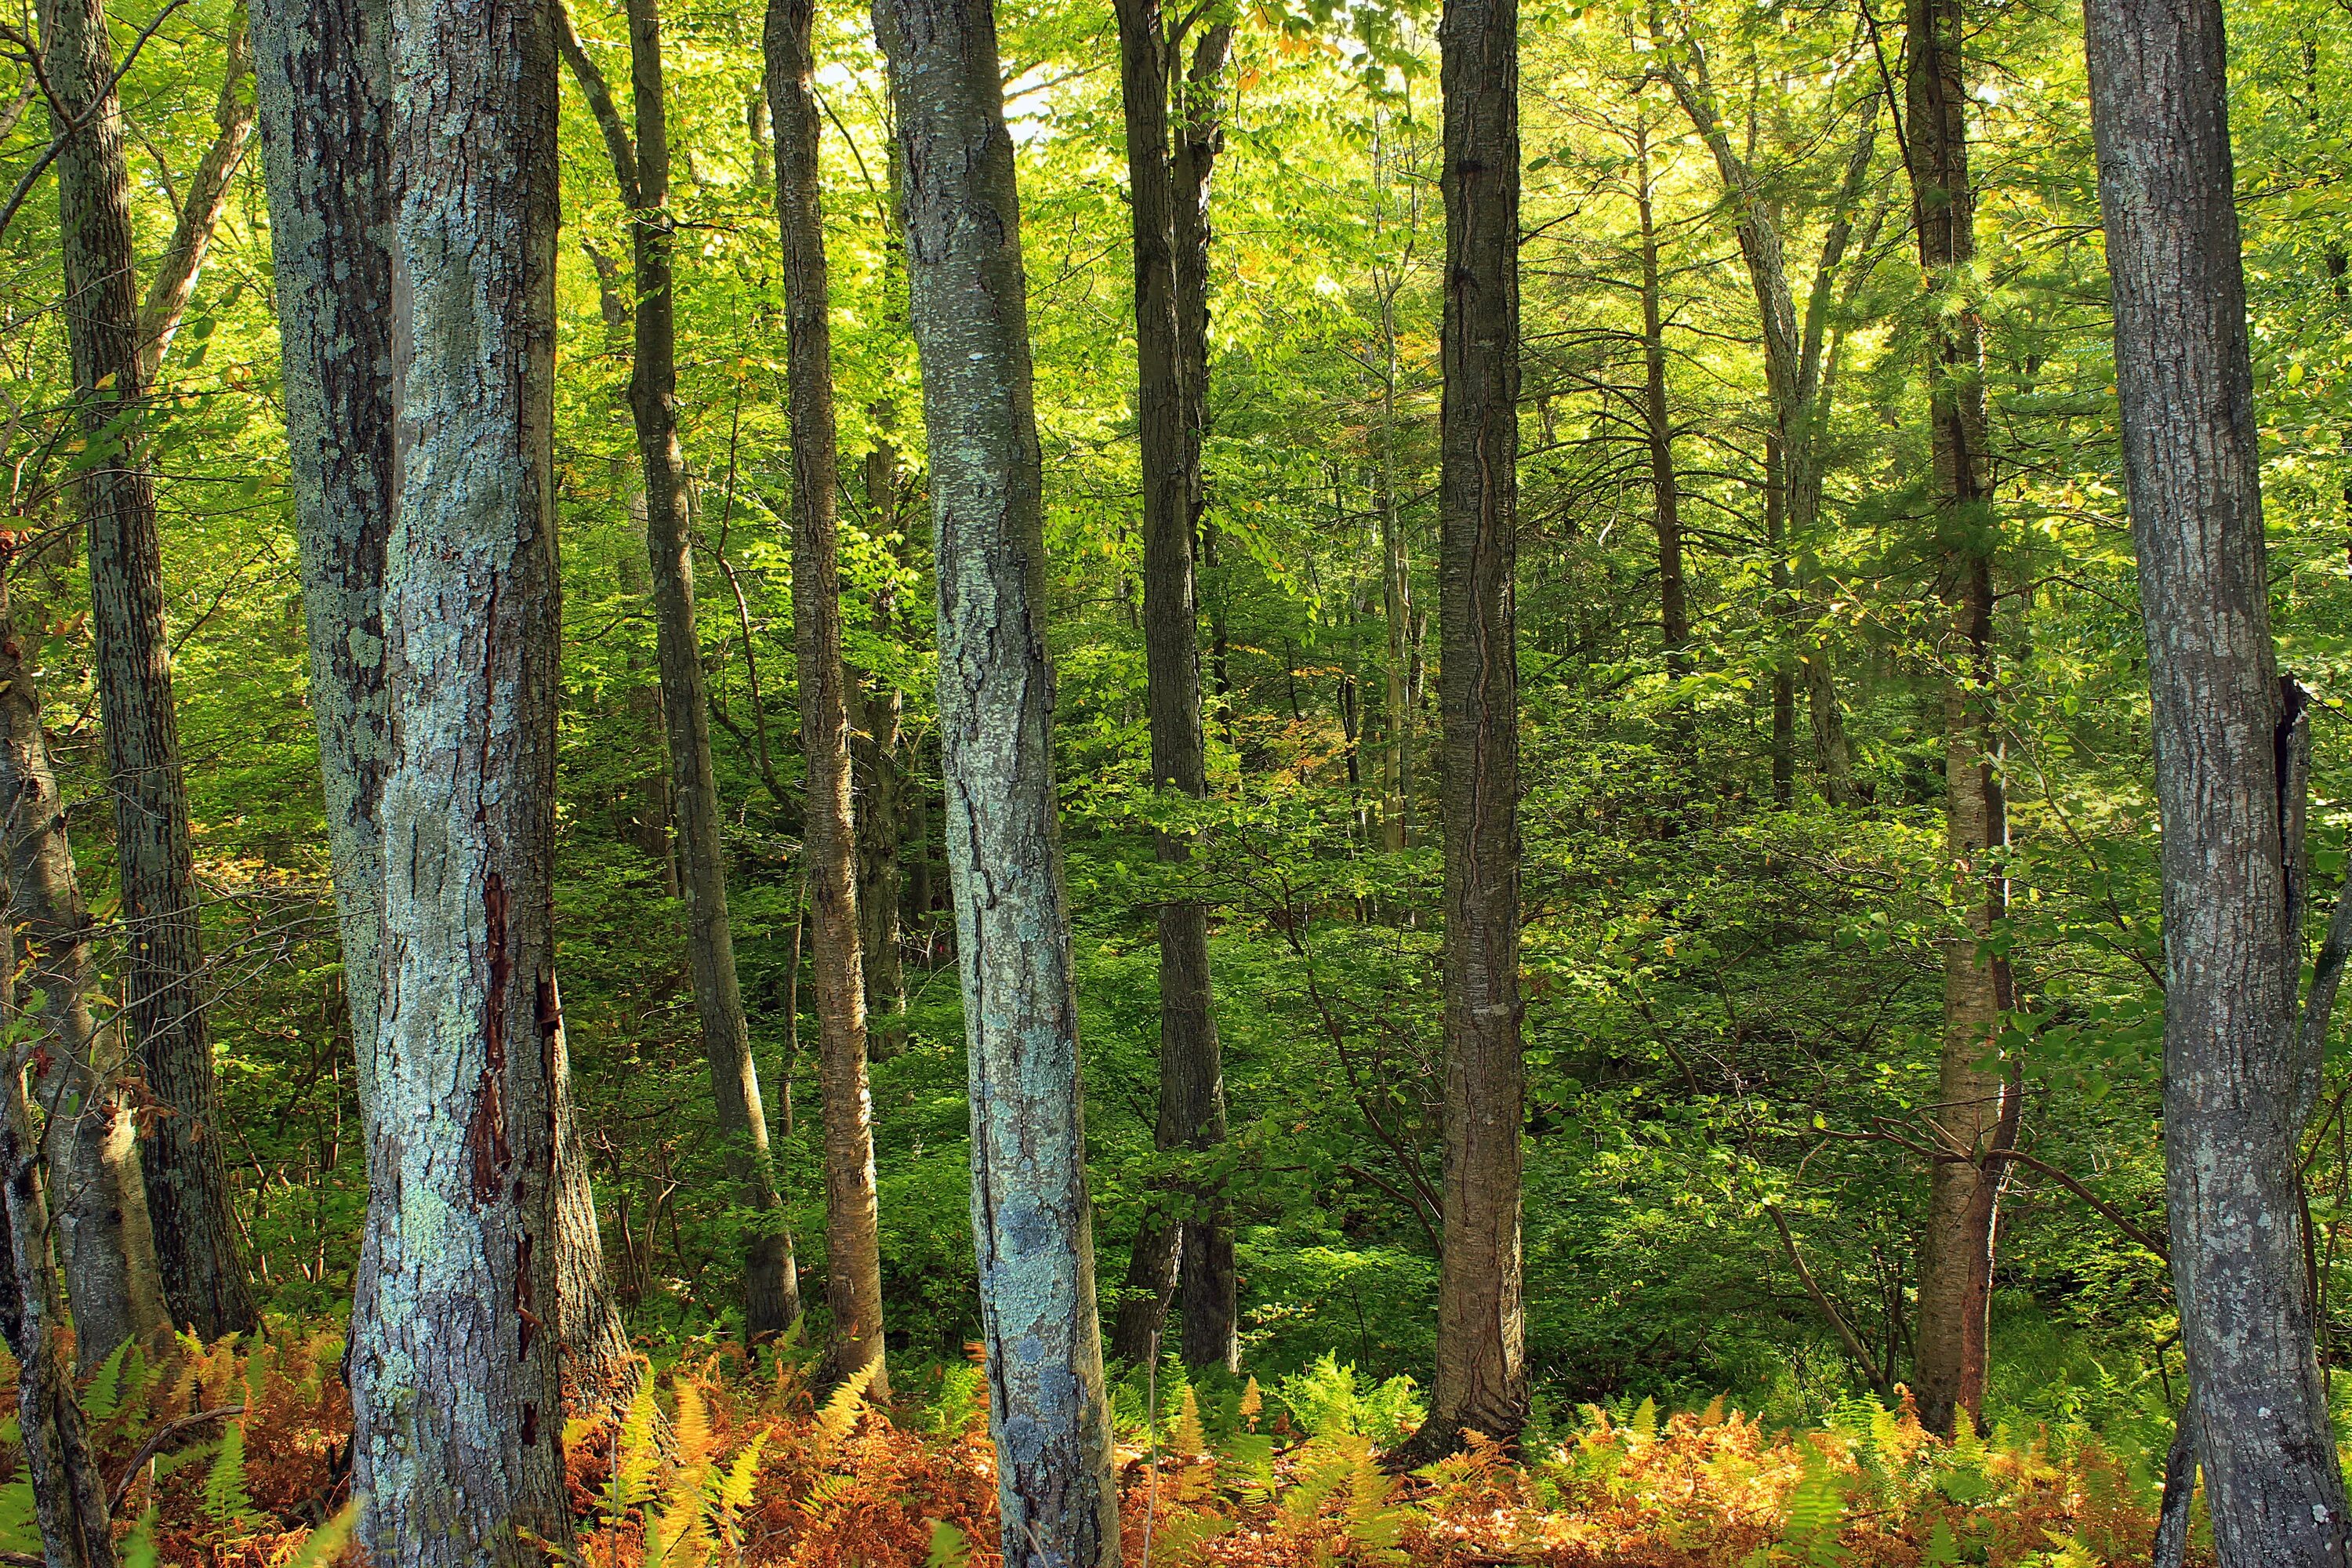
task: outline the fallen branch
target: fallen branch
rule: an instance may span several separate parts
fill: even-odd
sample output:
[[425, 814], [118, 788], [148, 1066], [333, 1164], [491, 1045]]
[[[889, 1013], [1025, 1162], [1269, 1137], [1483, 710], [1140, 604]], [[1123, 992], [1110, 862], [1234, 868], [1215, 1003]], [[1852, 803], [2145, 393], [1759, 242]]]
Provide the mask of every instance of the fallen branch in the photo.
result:
[[[163, 1425], [136, 1452], [110, 1498], [110, 1510], [119, 1513], [143, 1468], [176, 1436], [185, 1431], [205, 1424], [244, 1415], [248, 1407], [243, 1403], [185, 1415]], [[5, 1558], [2, 1562], [42, 1562], [40, 1558]]]

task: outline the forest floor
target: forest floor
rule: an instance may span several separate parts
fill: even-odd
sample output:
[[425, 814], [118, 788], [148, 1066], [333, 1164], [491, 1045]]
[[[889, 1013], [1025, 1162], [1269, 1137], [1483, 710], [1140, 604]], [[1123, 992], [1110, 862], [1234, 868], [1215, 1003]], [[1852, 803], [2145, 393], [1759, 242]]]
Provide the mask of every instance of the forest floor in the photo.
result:
[[[1628, 1568], [1868, 1568], [1982, 1563], [1997, 1568], [2075, 1568], [2146, 1563], [2158, 1492], [2144, 1459], [2126, 1461], [2091, 1438], [2000, 1433], [1946, 1440], [1924, 1433], [1906, 1406], [1848, 1405], [1811, 1431], [1769, 1430], [1722, 1404], [1662, 1419], [1646, 1402], [1624, 1420], [1588, 1406], [1580, 1425], [1513, 1461], [1488, 1444], [1405, 1478], [1384, 1473], [1375, 1449], [1376, 1413], [1341, 1400], [1296, 1414], [1250, 1384], [1210, 1411], [1181, 1383], [1160, 1400], [1161, 1419], [1124, 1433], [1119, 1446], [1125, 1562], [1131, 1565], [1624, 1565]], [[803, 1568], [995, 1568], [994, 1476], [976, 1365], [906, 1375], [920, 1391], [883, 1407], [856, 1383], [814, 1391], [794, 1360], [719, 1352], [650, 1377], [628, 1410], [568, 1424], [569, 1475], [582, 1568], [735, 1564]], [[341, 1560], [349, 1527], [349, 1404], [338, 1374], [339, 1335], [281, 1330], [249, 1345], [191, 1346], [152, 1368], [134, 1353], [108, 1363], [84, 1391], [105, 1474], [129, 1527], [125, 1562], [209, 1568], [318, 1568]], [[38, 1552], [20, 1462], [0, 1488], [0, 1551]]]

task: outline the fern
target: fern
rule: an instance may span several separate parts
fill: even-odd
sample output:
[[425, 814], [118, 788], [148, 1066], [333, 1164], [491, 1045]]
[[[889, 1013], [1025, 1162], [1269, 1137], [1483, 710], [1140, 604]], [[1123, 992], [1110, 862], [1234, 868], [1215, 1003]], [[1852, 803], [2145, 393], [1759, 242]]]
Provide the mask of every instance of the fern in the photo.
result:
[[816, 1413], [811, 1455], [813, 1462], [822, 1465], [829, 1462], [859, 1418], [867, 1387], [882, 1365], [878, 1360], [853, 1373], [845, 1378]]
[[1659, 1417], [1654, 1399], [1645, 1396], [1634, 1412], [1629, 1423], [1629, 1430], [1644, 1439], [1654, 1439], [1658, 1436]]
[[1397, 1480], [1381, 1468], [1367, 1439], [1355, 1437], [1348, 1459], [1349, 1500], [1346, 1517], [1348, 1535], [1365, 1561], [1383, 1564], [1404, 1564], [1410, 1560], [1400, 1545], [1409, 1514], [1405, 1509], [1391, 1505]]
[[1196, 1393], [1188, 1382], [1181, 1384], [1178, 1417], [1171, 1431], [1170, 1447], [1173, 1453], [1189, 1458], [1201, 1457], [1208, 1451], [1208, 1440], [1202, 1422]]
[[119, 1407], [122, 1392], [124, 1363], [133, 1345], [133, 1341], [126, 1337], [103, 1361], [86, 1389], [83, 1402], [86, 1414], [92, 1422], [110, 1419]]
[[710, 1515], [721, 1539], [731, 1551], [740, 1546], [740, 1513], [750, 1504], [756, 1481], [761, 1457], [770, 1434], [764, 1431], [757, 1435], [717, 1477], [709, 1497]]
[[637, 1391], [614, 1434], [612, 1468], [603, 1495], [604, 1522], [607, 1528], [616, 1528], [628, 1510], [651, 1500], [653, 1478], [660, 1459], [654, 1436], [656, 1411], [652, 1378], [641, 1378]]
[[227, 1426], [205, 1481], [203, 1491], [205, 1511], [218, 1530], [239, 1534], [256, 1523], [256, 1514], [247, 1486], [246, 1472], [246, 1427], [243, 1419]]
[[941, 1370], [939, 1392], [925, 1412], [925, 1426], [935, 1436], [947, 1437], [960, 1435], [978, 1417], [982, 1405], [982, 1393], [985, 1376], [985, 1367], [969, 1363], [946, 1364]]
[[326, 1568], [338, 1558], [354, 1533], [359, 1515], [359, 1506], [356, 1500], [348, 1502], [334, 1515], [310, 1533], [293, 1554], [279, 1568]]
[[932, 1523], [929, 1549], [924, 1561], [924, 1568], [969, 1568], [971, 1554], [969, 1539], [961, 1528], [948, 1521], [937, 1521]]
[[1839, 1540], [1845, 1511], [1845, 1479], [1816, 1454], [1808, 1458], [1803, 1477], [1790, 1496], [1780, 1545], [1788, 1559], [1810, 1568], [1836, 1568], [1851, 1557]]
[[38, 1556], [43, 1551], [43, 1543], [38, 1531], [36, 1501], [28, 1480], [21, 1476], [0, 1488], [0, 1550]]

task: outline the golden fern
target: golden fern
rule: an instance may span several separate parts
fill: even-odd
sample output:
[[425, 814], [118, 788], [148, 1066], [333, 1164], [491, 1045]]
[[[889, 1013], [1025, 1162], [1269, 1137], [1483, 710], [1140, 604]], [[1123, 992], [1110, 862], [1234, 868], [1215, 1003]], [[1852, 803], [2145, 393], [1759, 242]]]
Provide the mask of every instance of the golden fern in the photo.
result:
[[850, 1373], [839, 1384], [816, 1413], [811, 1455], [812, 1461], [820, 1466], [829, 1463], [861, 1415], [866, 1389], [881, 1367], [879, 1360]]

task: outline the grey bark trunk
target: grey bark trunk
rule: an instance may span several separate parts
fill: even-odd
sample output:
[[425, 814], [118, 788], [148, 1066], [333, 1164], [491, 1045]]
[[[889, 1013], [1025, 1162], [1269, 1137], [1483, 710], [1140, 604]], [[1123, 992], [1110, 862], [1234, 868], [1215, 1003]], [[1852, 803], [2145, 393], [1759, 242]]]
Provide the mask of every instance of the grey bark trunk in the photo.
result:
[[121, 1087], [119, 1032], [95, 1026], [88, 999], [92, 969], [89, 922], [66, 827], [65, 810], [50, 761], [32, 653], [16, 624], [4, 575], [0, 575], [0, 832], [7, 921], [26, 951], [23, 983], [37, 994], [36, 1043], [49, 1063], [39, 1086], [46, 1114], [46, 1163], [81, 1372], [89, 1373], [123, 1342], [134, 1340], [153, 1355], [167, 1347], [172, 1332], [148, 1221], [133, 1119]]
[[786, 300], [789, 410], [793, 478], [793, 612], [807, 783], [803, 833], [810, 890], [825, 1152], [828, 1300], [834, 1368], [843, 1373], [874, 1366], [873, 1393], [886, 1394], [877, 1213], [856, 880], [856, 844], [837, 559], [836, 441], [818, 153], [819, 115], [813, 82], [814, 0], [770, 0], [764, 35], [766, 77], [773, 122]]
[[698, 638], [687, 479], [677, 412], [673, 220], [667, 209], [669, 162], [658, 0], [632, 0], [628, 6], [634, 132], [622, 121], [602, 74], [581, 47], [567, 16], [558, 15], [559, 43], [604, 134], [623, 198], [633, 211], [634, 336], [630, 401], [644, 480], [644, 512], [660, 683], [661, 712], [670, 767], [667, 792], [676, 882], [686, 909], [691, 983], [713, 1093], [715, 1118], [731, 1179], [752, 1218], [744, 1258], [746, 1331], [753, 1336], [781, 1332], [800, 1314], [797, 1267], [773, 1169], [764, 1106], [734, 958], [721, 816], [710, 745], [708, 692]]
[[[1931, 309], [1930, 422], [1933, 490], [1947, 552], [1942, 594], [1949, 623], [1937, 653], [1946, 673], [1947, 854], [1962, 906], [1964, 931], [1944, 942], [1945, 999], [1938, 1091], [1927, 1131], [1930, 1144], [1948, 1156], [1931, 1163], [1927, 1210], [1920, 1248], [1914, 1389], [1924, 1425], [1948, 1434], [1961, 1408], [1981, 1427], [1989, 1357], [1990, 1307], [2005, 1165], [1991, 1151], [2011, 1144], [2017, 1104], [1996, 1057], [2000, 1013], [2011, 1000], [2009, 963], [1982, 950], [2006, 910], [2006, 818], [1994, 724], [1991, 557], [1994, 546], [1981, 321], [1967, 300], [1958, 310]], [[1966, 289], [1965, 268], [1974, 259], [1973, 194], [1969, 158], [1961, 0], [1909, 0], [1906, 26], [1906, 156], [1921, 265], [1931, 291]]]
[[[220, 1111], [205, 1010], [202, 942], [168, 648], [154, 490], [136, 428], [144, 388], [122, 130], [102, 0], [49, 0], [48, 72], [59, 112], [79, 128], [58, 161], [68, 329], [81, 423], [92, 445], [119, 443], [119, 458], [90, 468], [79, 489], [89, 534], [97, 675], [121, 883], [122, 1003], [151, 1091], [163, 1110], [142, 1160], [153, 1234], [173, 1316], [208, 1341], [257, 1321], [236, 1245], [220, 1133]], [[109, 423], [126, 414], [121, 428], [110, 437]]]
[[254, 126], [257, 104], [243, 88], [254, 61], [247, 26], [241, 16], [232, 20], [223, 82], [215, 110], [215, 134], [188, 181], [175, 230], [140, 311], [140, 337], [142, 377], [152, 381], [194, 293], [206, 252], [226, 206], [233, 179]]
[[2315, 1346], [2295, 1156], [2313, 1083], [2294, 1025], [2300, 945], [2279, 790], [2282, 703], [2270, 627], [2252, 374], [2230, 142], [2223, 16], [2218, 0], [2118, 0], [2086, 5], [2086, 60], [2115, 312], [2124, 460], [2149, 658], [2166, 934], [2165, 1142], [2172, 1265], [2219, 1559], [2224, 1568], [2347, 1563], [2346, 1495]]
[[1517, 0], [1447, 0], [1441, 26], [1446, 251], [1440, 495], [1440, 704], [1444, 742], [1445, 1113], [1438, 1350], [1430, 1419], [1412, 1442], [1416, 1455], [1441, 1453], [1473, 1430], [1504, 1441], [1515, 1438], [1528, 1414], [1520, 1219], [1524, 1070], [1518, 982], [1519, 865], [1517, 633], [1515, 616], [1517, 407], [1519, 384]]
[[[0, 1289], [0, 1332], [18, 1362], [18, 1413], [23, 1453], [48, 1568], [112, 1568], [116, 1562], [108, 1499], [61, 1344], [61, 1311], [49, 1243], [49, 1216], [40, 1180], [40, 1141], [26, 1090], [26, 1050], [7, 1055], [0, 1122], [0, 1212], [5, 1212], [9, 1279]], [[0, 951], [14, 967], [15, 942], [11, 934]]]
[[369, 1145], [370, 1201], [359, 1268], [374, 1285], [359, 1301], [352, 1329], [353, 1491], [369, 1499], [361, 1537], [372, 1558], [423, 1568], [521, 1564], [572, 1545], [562, 1468], [558, 1257], [561, 1026], [551, 925], [559, 620], [552, 446], [556, 170], [555, 26], [545, 0], [392, 0], [388, 52], [390, 163], [398, 202], [390, 229], [395, 486], [383, 590], [391, 753], [383, 788], [382, 999]]
[[[383, 586], [394, 493], [389, 226], [395, 211], [389, 158], [387, 9], [382, 0], [262, 0], [253, 10], [256, 87], [268, 195], [296, 521], [311, 662], [310, 707], [320, 740], [322, 784], [363, 1128], [376, 1118], [381, 974], [382, 792], [391, 756]], [[557, 1263], [568, 1374], [587, 1404], [628, 1394], [635, 1369], [603, 1279], [601, 1249], [581, 1250], [583, 1210], [587, 1242], [594, 1243], [593, 1198], [567, 1114]], [[559, 1058], [559, 1093], [569, 1081]]]
[[1013, 142], [1004, 121], [993, 8], [988, 0], [880, 0], [874, 17], [897, 93], [912, 321], [921, 364], [936, 535], [945, 836], [955, 900], [970, 1069], [973, 1218], [1006, 1568], [1114, 1568], [1119, 1557], [1116, 1489], [1097, 1311], [1079, 1078], [1077, 1019], [1052, 762], [1053, 677], [1045, 633], [1041, 458], [1035, 427]]

